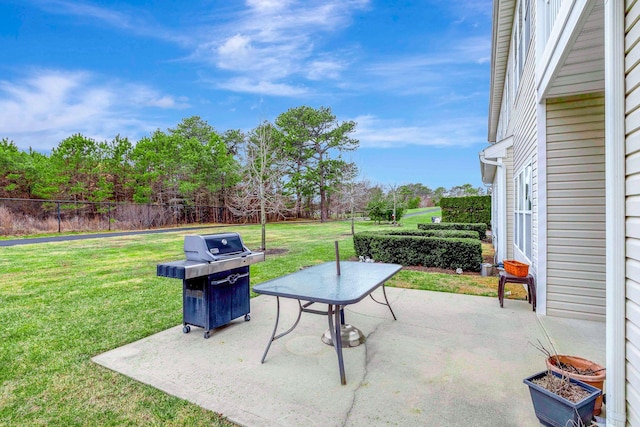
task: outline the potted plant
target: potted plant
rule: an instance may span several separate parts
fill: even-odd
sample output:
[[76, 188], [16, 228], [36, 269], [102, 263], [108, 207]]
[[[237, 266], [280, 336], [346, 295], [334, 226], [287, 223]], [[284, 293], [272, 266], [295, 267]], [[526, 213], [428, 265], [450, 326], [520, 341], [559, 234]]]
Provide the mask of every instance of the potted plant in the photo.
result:
[[567, 377], [550, 370], [545, 370], [522, 380], [529, 388], [535, 413], [540, 422], [546, 426], [562, 427], [571, 426], [588, 426], [593, 418], [593, 411], [596, 398], [601, 395], [601, 390], [575, 379]]
[[[576, 356], [549, 354], [546, 360], [547, 368], [562, 375], [581, 381], [598, 389], [603, 391], [603, 385], [606, 378], [606, 369], [602, 366], [596, 363], [580, 357]], [[601, 394], [596, 400], [594, 408], [594, 415], [599, 415], [601, 412], [601, 407], [603, 398]]]
[[[602, 390], [566, 373], [574, 368], [585, 367], [579, 363], [586, 359], [577, 358], [573, 359], [558, 355], [552, 343], [553, 354], [538, 341], [538, 345], [533, 345], [546, 356], [547, 370], [543, 371], [522, 380], [529, 388], [536, 416], [543, 425], [561, 427], [590, 425], [590, 421], [593, 419], [596, 400], [602, 396]], [[590, 369], [597, 367], [589, 365]]]

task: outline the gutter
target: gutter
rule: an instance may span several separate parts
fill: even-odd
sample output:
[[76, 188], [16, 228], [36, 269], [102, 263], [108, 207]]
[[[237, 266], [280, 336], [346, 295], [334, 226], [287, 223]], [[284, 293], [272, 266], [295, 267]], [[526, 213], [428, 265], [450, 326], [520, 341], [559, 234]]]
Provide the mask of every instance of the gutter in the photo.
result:
[[625, 52], [624, 47], [625, 25], [625, 2], [615, 0], [605, 0], [605, 7], [605, 101], [605, 167], [606, 189], [606, 358], [607, 382], [607, 426], [622, 427], [626, 425], [626, 333], [625, 329], [626, 317], [625, 302], [626, 298], [625, 281], [626, 270], [625, 227], [625, 129]]
[[[501, 262], [506, 258], [507, 254], [506, 250], [507, 246], [506, 237], [507, 233], [506, 226], [506, 209], [507, 205], [506, 200], [506, 175], [505, 166], [502, 162], [501, 157], [496, 160], [489, 160], [485, 158], [484, 152], [479, 152], [479, 158], [481, 163], [498, 167], [497, 168], [497, 179], [499, 187], [499, 194], [493, 194], [493, 196], [498, 196], [497, 201], [497, 205], [498, 217], [496, 227], [498, 232], [497, 237], [497, 255], [495, 258], [496, 262]], [[496, 237], [495, 231], [492, 227], [492, 238]]]

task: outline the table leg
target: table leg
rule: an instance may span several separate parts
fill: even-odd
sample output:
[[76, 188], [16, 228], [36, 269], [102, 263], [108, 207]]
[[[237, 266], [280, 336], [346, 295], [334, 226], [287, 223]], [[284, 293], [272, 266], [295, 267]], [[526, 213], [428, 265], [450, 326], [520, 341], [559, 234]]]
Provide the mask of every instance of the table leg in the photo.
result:
[[332, 341], [337, 354], [342, 385], [346, 385], [346, 377], [342, 349], [341, 330], [340, 315], [341, 307], [337, 305], [328, 304], [328, 317], [329, 329], [331, 332]]
[[374, 298], [372, 294], [369, 294], [370, 298], [375, 302], [382, 305], [386, 305], [389, 309], [395, 321], [397, 319], [393, 311], [389, 302], [386, 293], [385, 286], [384, 284], [382, 285], [383, 295], [385, 299], [385, 303], [378, 301]]
[[279, 321], [280, 307], [279, 297], [276, 295], [277, 305], [277, 312], [275, 324], [273, 331], [261, 360], [263, 364], [272, 343], [272, 342], [281, 337], [291, 332], [296, 327], [300, 320], [303, 309], [299, 299], [298, 301], [299, 307], [299, 312], [296, 320], [294, 324], [286, 331], [280, 334], [276, 335], [277, 330]]

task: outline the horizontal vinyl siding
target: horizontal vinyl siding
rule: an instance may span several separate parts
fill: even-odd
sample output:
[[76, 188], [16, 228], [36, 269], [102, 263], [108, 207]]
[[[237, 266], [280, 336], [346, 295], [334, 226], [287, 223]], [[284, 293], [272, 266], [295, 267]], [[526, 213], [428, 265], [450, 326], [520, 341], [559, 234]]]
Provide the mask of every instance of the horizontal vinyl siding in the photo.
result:
[[[531, 264], [530, 272], [537, 278], [537, 251], [538, 247], [537, 240], [537, 211], [538, 207], [537, 194], [537, 98], [535, 90], [535, 34], [532, 34], [532, 43], [529, 48], [527, 60], [521, 77], [514, 111], [512, 115], [513, 127], [513, 162], [512, 175], [508, 176], [510, 191], [510, 199], [509, 226], [510, 236], [508, 252], [511, 258]], [[528, 163], [532, 165], [532, 195], [531, 234], [530, 238], [532, 243], [531, 259], [527, 259], [523, 252], [513, 244], [515, 222], [514, 218], [515, 196], [514, 179]], [[532, 33], [534, 29], [536, 26], [532, 26]], [[534, 17], [532, 22], [536, 22]]]
[[640, 42], [640, 24], [638, 20], [640, 13], [640, 4], [636, 2], [628, 2], [629, 7], [626, 17], [625, 59], [626, 75], [626, 98], [625, 102], [626, 112], [626, 205], [626, 284], [626, 376], [627, 426], [640, 426]]
[[604, 108], [604, 98], [602, 93], [569, 98], [547, 99], [547, 106], [547, 277], [547, 315], [605, 321], [606, 292], [605, 287], [605, 207]]

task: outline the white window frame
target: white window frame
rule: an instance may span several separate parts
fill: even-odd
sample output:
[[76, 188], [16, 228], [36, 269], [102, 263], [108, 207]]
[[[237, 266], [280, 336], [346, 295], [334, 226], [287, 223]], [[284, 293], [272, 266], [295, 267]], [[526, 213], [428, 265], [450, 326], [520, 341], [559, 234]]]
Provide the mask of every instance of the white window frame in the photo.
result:
[[515, 200], [514, 207], [514, 245], [529, 262], [532, 258], [532, 213], [533, 209], [532, 192], [533, 175], [532, 166], [532, 162], [524, 166], [514, 179]]
[[531, 39], [531, 0], [519, 0], [514, 19], [513, 30], [513, 37], [512, 44], [514, 52], [513, 57], [514, 83], [514, 89], [516, 94], [517, 92], [522, 74], [524, 70], [527, 56]]

